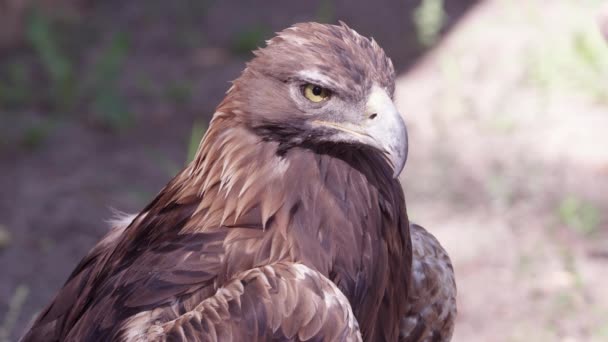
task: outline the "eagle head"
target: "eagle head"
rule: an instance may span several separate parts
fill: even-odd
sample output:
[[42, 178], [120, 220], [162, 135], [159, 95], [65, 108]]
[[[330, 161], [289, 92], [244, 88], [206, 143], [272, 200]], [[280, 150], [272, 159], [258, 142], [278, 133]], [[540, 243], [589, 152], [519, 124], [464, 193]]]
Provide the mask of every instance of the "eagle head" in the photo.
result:
[[249, 62], [242, 75], [235, 81], [223, 104], [234, 108], [224, 108], [220, 105], [219, 111], [229, 110], [236, 115], [238, 120], [268, 140], [279, 141], [280, 150], [284, 152], [295, 146], [316, 148], [353, 147], [380, 151], [392, 168], [394, 177], [398, 176], [405, 165], [408, 147], [406, 127], [393, 102], [395, 72], [391, 61], [375, 41], [362, 36], [342, 23], [340, 26], [314, 23], [301, 23], [286, 29], [267, 42], [267, 46], [254, 52], [255, 58]]

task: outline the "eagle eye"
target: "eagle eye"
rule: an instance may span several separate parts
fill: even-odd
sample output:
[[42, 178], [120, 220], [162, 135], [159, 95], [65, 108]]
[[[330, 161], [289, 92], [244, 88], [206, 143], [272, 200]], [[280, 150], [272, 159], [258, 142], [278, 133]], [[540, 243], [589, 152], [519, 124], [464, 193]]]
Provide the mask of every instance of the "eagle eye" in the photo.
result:
[[307, 84], [303, 86], [303, 94], [306, 98], [312, 102], [317, 103], [321, 102], [328, 99], [331, 95], [331, 91], [327, 89], [317, 85], [313, 84]]

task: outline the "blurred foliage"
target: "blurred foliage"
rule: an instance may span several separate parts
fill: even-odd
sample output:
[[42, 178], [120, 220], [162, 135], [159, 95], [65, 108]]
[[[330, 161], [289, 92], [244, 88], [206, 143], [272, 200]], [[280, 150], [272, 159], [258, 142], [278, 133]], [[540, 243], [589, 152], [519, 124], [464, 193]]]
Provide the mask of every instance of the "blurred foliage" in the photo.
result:
[[[96, 34], [89, 31], [84, 23], [70, 22], [61, 17], [45, 11], [39, 11], [34, 8], [28, 12], [25, 22], [25, 51], [17, 52], [19, 56], [10, 62], [0, 66], [0, 108], [13, 111], [36, 108], [54, 115], [85, 113], [81, 118], [90, 119], [101, 126], [116, 130], [126, 128], [133, 120], [128, 110], [126, 98], [122, 95], [119, 87], [124, 63], [129, 51], [129, 40], [126, 34], [119, 32], [112, 35], [108, 43], [102, 44], [91, 66], [85, 65], [82, 60], [83, 43], [92, 48], [100, 44], [95, 42]], [[22, 142], [26, 147], [35, 147], [43, 141], [49, 129], [49, 124], [34, 124], [26, 130]], [[90, 118], [87, 113], [93, 113]]]
[[446, 17], [446, 13], [444, 9], [444, 0], [423, 0], [413, 13], [413, 19], [417, 33], [418, 41], [424, 46], [431, 46], [435, 44], [445, 23]]
[[270, 38], [272, 34], [272, 30], [267, 26], [261, 24], [257, 24], [245, 30], [239, 31], [235, 36], [231, 45], [231, 50], [235, 53], [241, 55], [248, 55], [254, 50], [264, 45], [264, 41]]
[[26, 35], [29, 43], [36, 54], [50, 82], [49, 91], [50, 91], [49, 98], [53, 105], [62, 110], [67, 110], [73, 103], [73, 99], [76, 83], [74, 79], [74, 70], [72, 62], [63, 48], [60, 43], [60, 33], [58, 33], [52, 17], [46, 15], [39, 11], [33, 10], [27, 19]]
[[585, 201], [573, 196], [568, 196], [559, 203], [558, 214], [561, 221], [566, 225], [579, 233], [587, 235], [593, 234], [598, 230], [600, 223], [600, 213], [599, 209], [589, 202]]
[[[150, 148], [146, 150], [148, 158], [154, 162], [156, 166], [157, 166], [165, 173], [167, 177], [173, 177], [182, 170], [183, 166], [171, 158], [165, 153], [162, 152], [157, 149]], [[150, 199], [147, 192], [136, 191], [130, 195], [132, 195], [132, 199], [142, 203]]]
[[188, 146], [187, 160], [186, 164], [190, 163], [194, 158], [204, 135], [206, 131], [207, 127], [205, 124], [198, 120], [193, 123], [190, 139]]
[[6, 108], [12, 108], [22, 106], [27, 104], [30, 98], [29, 86], [31, 82], [31, 70], [28, 64], [21, 61], [13, 61], [5, 65], [5, 66], [0, 77], [0, 105]]
[[[602, 339], [608, 340], [608, 321], [598, 327], [594, 333], [595, 336]], [[608, 317], [608, 312], [606, 312], [598, 314], [598, 317]]]
[[91, 70], [92, 75], [90, 83], [85, 91], [92, 99], [92, 108], [95, 114], [95, 118], [105, 125], [112, 129], [119, 130], [128, 127], [133, 122], [133, 117], [128, 111], [126, 98], [121, 93], [118, 85], [123, 67], [124, 62], [129, 50], [129, 41], [127, 35], [122, 33], [116, 33], [110, 41], [109, 45], [101, 52], [98, 61]]
[[174, 82], [169, 84], [169, 85], [166, 89], [165, 94], [168, 100], [173, 102], [177, 105], [183, 104], [189, 102], [192, 97], [193, 88], [191, 83], [187, 81], [180, 81], [178, 82]]
[[334, 4], [332, 0], [321, 0], [315, 16], [315, 21], [322, 23], [335, 23], [335, 11]]
[[533, 81], [551, 92], [576, 91], [586, 93], [602, 103], [608, 103], [608, 46], [599, 31], [596, 23], [588, 18], [573, 14], [569, 19], [563, 23], [565, 34], [552, 34], [544, 30], [540, 33], [543, 39], [538, 39], [539, 43], [532, 47], [529, 54], [528, 73]]
[[33, 123], [26, 128], [22, 134], [21, 145], [31, 150], [37, 149], [44, 143], [51, 132], [53, 128], [53, 124], [49, 121], [45, 121], [41, 122]]
[[[175, 25], [177, 32], [175, 39], [182, 47], [187, 49], [199, 47], [206, 38], [205, 33], [200, 28], [200, 17], [205, 15], [209, 11], [209, 7], [213, 4], [215, 0], [183, 0], [175, 7], [173, 15], [180, 18], [180, 20], [175, 22]], [[163, 10], [155, 9], [156, 13], [166, 14]]]
[[504, 208], [508, 207], [512, 203], [515, 196], [514, 192], [515, 188], [513, 185], [511, 180], [502, 173], [494, 173], [487, 178], [486, 188], [495, 205], [500, 208]]

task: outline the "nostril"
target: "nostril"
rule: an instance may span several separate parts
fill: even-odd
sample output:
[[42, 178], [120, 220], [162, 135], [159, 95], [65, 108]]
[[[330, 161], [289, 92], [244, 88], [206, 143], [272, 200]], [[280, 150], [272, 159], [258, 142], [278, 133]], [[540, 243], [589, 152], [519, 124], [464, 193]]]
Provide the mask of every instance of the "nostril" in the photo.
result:
[[375, 119], [377, 117], [377, 113], [374, 113], [370, 115], [369, 118], [371, 120]]

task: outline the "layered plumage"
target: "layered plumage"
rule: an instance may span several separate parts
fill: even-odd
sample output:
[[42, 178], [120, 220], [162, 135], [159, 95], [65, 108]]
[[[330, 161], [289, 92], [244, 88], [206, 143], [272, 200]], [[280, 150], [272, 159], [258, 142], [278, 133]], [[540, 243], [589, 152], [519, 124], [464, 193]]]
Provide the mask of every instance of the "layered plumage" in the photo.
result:
[[[282, 32], [257, 53], [218, 107], [194, 161], [178, 174], [142, 212], [120, 222], [79, 264], [54, 300], [39, 316], [24, 341], [144, 340], [241, 341], [287, 340], [394, 341], [436, 336], [433, 341], [449, 340], [455, 313], [453, 273], [449, 264], [449, 260], [435, 239], [414, 227], [412, 241], [402, 188], [395, 176], [405, 163], [406, 147], [405, 127], [393, 106], [394, 72], [390, 61], [375, 41], [366, 39], [344, 25], [299, 24]], [[332, 96], [318, 102], [308, 101], [302, 89], [310, 84], [326, 89]]]
[[423, 341], [427, 342], [438, 341], [449, 341], [452, 335], [456, 316], [456, 286], [453, 268], [448, 255], [437, 240], [421, 226], [411, 223], [410, 228], [413, 252], [412, 279], [412, 285], [407, 306], [406, 315], [401, 319], [400, 341]]

